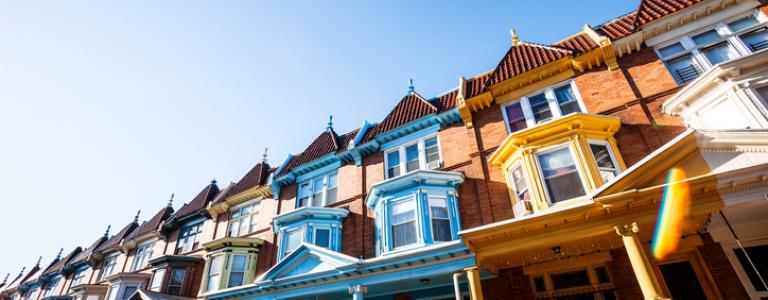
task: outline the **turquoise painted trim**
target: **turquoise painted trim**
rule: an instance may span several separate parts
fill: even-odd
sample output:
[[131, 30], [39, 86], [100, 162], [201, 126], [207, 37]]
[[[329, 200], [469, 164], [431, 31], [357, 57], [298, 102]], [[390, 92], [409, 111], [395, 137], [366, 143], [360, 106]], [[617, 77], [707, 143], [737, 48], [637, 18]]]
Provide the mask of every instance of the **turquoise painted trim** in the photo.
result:
[[179, 227], [183, 228], [189, 226], [193, 226], [203, 222], [208, 219], [208, 218], [204, 216], [193, 219], [187, 221]]
[[341, 168], [341, 161], [337, 161], [330, 164], [314, 170], [303, 174], [297, 177], [296, 182], [300, 183], [306, 180], [311, 179], [318, 176], [337, 171], [340, 166]]
[[[424, 137], [434, 134], [438, 132], [440, 128], [440, 124], [436, 123], [428, 127], [421, 129], [420, 130], [403, 136], [386, 143], [381, 146], [382, 151], [388, 151], [392, 149], [400, 146], [404, 144], [409, 143]], [[409, 127], [405, 127], [402, 129], [407, 131]]]
[[317, 228], [325, 228], [330, 229], [329, 246], [331, 251], [341, 252], [342, 238], [342, 232], [341, 230], [343, 219], [348, 215], [349, 211], [343, 209], [333, 208], [305, 207], [273, 218], [273, 230], [279, 237], [277, 261], [282, 261], [284, 253], [283, 248], [286, 243], [287, 238], [286, 231], [291, 231], [299, 229], [303, 230], [303, 236], [302, 241], [310, 244], [314, 244], [314, 230]]
[[355, 147], [359, 145], [362, 140], [367, 133], [369, 129], [373, 127], [376, 123], [369, 123], [366, 119], [360, 129], [360, 130], [353, 140], [353, 144]]
[[[274, 196], [277, 199], [279, 199], [280, 189], [281, 191], [281, 186], [278, 180], [273, 179], [270, 185]], [[287, 157], [274, 173], [275, 174], [280, 174], [282, 171], [288, 164], [292, 159], [294, 156], [290, 154]]]

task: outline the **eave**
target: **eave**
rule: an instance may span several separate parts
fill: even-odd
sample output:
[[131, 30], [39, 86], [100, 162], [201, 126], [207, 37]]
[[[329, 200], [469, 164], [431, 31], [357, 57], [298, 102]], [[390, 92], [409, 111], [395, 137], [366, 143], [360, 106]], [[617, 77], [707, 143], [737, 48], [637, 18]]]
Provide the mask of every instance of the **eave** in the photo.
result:
[[262, 186], [256, 186], [246, 190], [234, 195], [228, 197], [222, 202], [212, 206], [207, 210], [209, 214], [215, 218], [217, 216], [224, 213], [228, 212], [230, 207], [231, 207], [250, 200], [260, 198], [268, 198], [273, 196], [273, 192], [271, 185], [266, 184]]
[[335, 220], [341, 222], [349, 213], [347, 209], [320, 207], [303, 207], [296, 210], [274, 217], [272, 221], [274, 232], [279, 232], [281, 227], [288, 224], [292, 224], [304, 220]]
[[259, 247], [264, 243], [263, 239], [255, 237], [226, 237], [218, 239], [202, 244], [203, 248], [207, 251], [213, 251], [225, 248], [237, 247], [242, 248], [249, 248], [258, 253]]
[[402, 190], [418, 186], [444, 186], [454, 188], [463, 182], [465, 178], [463, 174], [456, 172], [423, 170], [419, 170], [404, 175], [382, 181], [372, 185], [365, 201], [366, 206], [370, 209], [374, 209], [381, 197], [385, 194]]

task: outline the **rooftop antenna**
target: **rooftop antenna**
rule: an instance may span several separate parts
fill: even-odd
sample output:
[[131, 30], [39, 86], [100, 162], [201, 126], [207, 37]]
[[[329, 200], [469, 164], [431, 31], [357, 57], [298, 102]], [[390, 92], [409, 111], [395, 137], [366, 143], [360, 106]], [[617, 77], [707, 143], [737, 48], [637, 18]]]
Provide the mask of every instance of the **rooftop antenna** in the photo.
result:
[[[333, 131], [333, 120], [332, 122], [333, 117], [331, 114], [329, 117], [329, 122], [326, 124], [328, 125], [327, 128], [328, 131]], [[265, 150], [265, 154], [266, 156], [266, 152]]]
[[167, 204], [168, 207], [172, 207], [172, 205], [174, 197], [174, 195], [176, 194], [172, 193], [168, 202], [168, 206]]
[[511, 29], [510, 31], [512, 38], [512, 42], [513, 46], [517, 46], [518, 45], [520, 41], [518, 35], [516, 33], [515, 29]]
[[409, 95], [414, 93], [415, 91], [414, 82], [413, 84], [413, 79], [411, 79], [413, 78], [409, 79], [409, 83], [408, 92]]
[[134, 219], [135, 220], [133, 221], [137, 223], [139, 219], [139, 217], [141, 210], [138, 210], [138, 211]]
[[108, 238], [109, 237], [109, 233], [111, 228], [111, 224], [110, 226], [109, 224], [104, 234], [105, 235], [103, 236]]
[[268, 148], [265, 147], [264, 152], [262, 156], [262, 163], [265, 164], [267, 163], [267, 154]]

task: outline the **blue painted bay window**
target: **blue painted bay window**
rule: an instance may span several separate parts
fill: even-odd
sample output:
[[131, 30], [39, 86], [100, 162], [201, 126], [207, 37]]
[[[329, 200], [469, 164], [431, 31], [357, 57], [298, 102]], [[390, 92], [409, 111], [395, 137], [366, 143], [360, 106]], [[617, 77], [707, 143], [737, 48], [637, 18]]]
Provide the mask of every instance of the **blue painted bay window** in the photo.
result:
[[315, 207], [303, 207], [291, 212], [277, 216], [273, 220], [275, 233], [279, 235], [278, 252], [278, 261], [288, 256], [303, 243], [312, 244], [316, 246], [326, 248], [337, 252], [341, 252], [341, 237], [342, 221], [349, 213], [346, 209]]
[[425, 170], [420, 170], [405, 175], [387, 180], [373, 185], [366, 201], [367, 207], [376, 213], [376, 223], [377, 255], [384, 255], [444, 242], [452, 241], [458, 239], [457, 232], [461, 230], [459, 217], [457, 191], [458, 185], [464, 181], [464, 177], [461, 173]]

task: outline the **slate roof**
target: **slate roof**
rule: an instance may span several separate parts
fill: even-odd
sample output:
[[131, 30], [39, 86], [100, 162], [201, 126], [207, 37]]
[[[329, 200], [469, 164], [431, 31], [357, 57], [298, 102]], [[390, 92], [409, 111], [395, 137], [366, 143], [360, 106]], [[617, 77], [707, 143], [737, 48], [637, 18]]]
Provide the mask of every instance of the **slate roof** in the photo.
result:
[[46, 270], [43, 274], [53, 273], [62, 271], [67, 263], [77, 256], [81, 251], [82, 253], [82, 249], [81, 247], [77, 247], [74, 249], [68, 254], [62, 258], [58, 260], [56, 260], [54, 264]]
[[119, 245], [121, 241], [133, 231], [138, 225], [136, 220], [128, 224], [115, 235], [111, 237], [99, 246], [94, 252], [99, 251], [107, 250]]
[[213, 181], [200, 191], [192, 200], [181, 207], [173, 216], [174, 220], [191, 214], [207, 207], [208, 204], [218, 195], [220, 191], [215, 181]]
[[149, 220], [144, 222], [128, 234], [125, 238], [126, 241], [131, 240], [135, 238], [154, 231], [159, 229], [160, 225], [173, 214], [174, 210], [170, 205], [164, 207], [160, 210]]
[[236, 183], [233, 186], [229, 187], [225, 197], [216, 200], [219, 201], [223, 201], [229, 196], [235, 195], [249, 189], [257, 186], [261, 186], [267, 183], [270, 172], [271, 174], [271, 169], [268, 163], [261, 161], [255, 165]]
[[95, 240], [94, 242], [91, 246], [85, 249], [79, 253], [66, 264], [67, 266], [82, 262], [85, 262], [88, 258], [94, 251], [96, 249], [105, 241], [106, 241], [107, 237], [103, 236], [102, 236]]
[[496, 84], [513, 77], [534, 69], [572, 54], [573, 51], [558, 47], [525, 42], [520, 42], [510, 48], [504, 56], [492, 73], [490, 78], [485, 83], [486, 87]]

